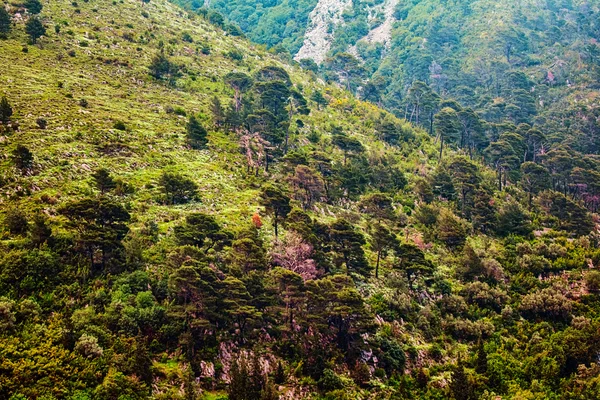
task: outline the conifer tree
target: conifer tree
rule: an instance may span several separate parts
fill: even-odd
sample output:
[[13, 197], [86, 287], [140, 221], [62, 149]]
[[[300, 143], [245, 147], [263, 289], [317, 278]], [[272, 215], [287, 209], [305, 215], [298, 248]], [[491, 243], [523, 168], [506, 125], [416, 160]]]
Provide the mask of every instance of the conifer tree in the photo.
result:
[[229, 400], [249, 400], [248, 393], [251, 385], [247, 362], [244, 357], [238, 357], [232, 361], [229, 373], [230, 379], [230, 383], [228, 389], [228, 396]]
[[280, 189], [274, 186], [270, 185], [262, 190], [260, 202], [265, 207], [266, 211], [272, 215], [272, 219], [275, 232], [275, 237], [278, 238], [278, 229], [279, 223], [283, 221], [291, 211], [290, 198]]
[[454, 109], [447, 107], [441, 110], [435, 117], [434, 127], [437, 138], [440, 142], [439, 156], [442, 160], [443, 154], [444, 143], [458, 138], [461, 131], [461, 126], [458, 117], [458, 115]]
[[286, 379], [285, 373], [282, 362], [278, 360], [278, 363], [274, 378], [274, 382], [277, 384], [281, 385], [281, 384], [285, 383]]
[[375, 226], [371, 234], [371, 246], [372, 250], [376, 252], [377, 256], [376, 264], [375, 269], [375, 277], [378, 278], [379, 276], [379, 271], [380, 261], [382, 257], [386, 255], [387, 251], [398, 246], [397, 240], [395, 236], [388, 228], [383, 225], [378, 223]]
[[346, 267], [348, 273], [355, 272], [365, 276], [367, 275], [369, 268], [362, 246], [365, 242], [364, 236], [358, 231], [354, 227], [351, 223], [343, 219], [338, 219], [331, 225], [330, 230], [331, 239], [335, 250], [339, 255]]
[[13, 110], [8, 100], [4, 95], [0, 101], [0, 122], [4, 124], [10, 123], [10, 119], [13, 114]]
[[43, 6], [41, 2], [38, 0], [26, 0], [23, 5], [24, 5], [27, 10], [30, 14], [39, 14], [42, 10]]
[[201, 149], [205, 147], [208, 141], [207, 138], [207, 132], [205, 129], [195, 116], [191, 116], [187, 124], [186, 128], [187, 138], [187, 142], [190, 147], [194, 149]]
[[225, 123], [226, 115], [221, 102], [217, 96], [213, 96], [211, 103], [211, 109], [213, 116], [214, 127], [217, 129], [221, 128]]
[[197, 195], [197, 191], [198, 187], [193, 180], [182, 175], [175, 173], [166, 172], [161, 175], [158, 182], [163, 193], [164, 193], [167, 204], [184, 204], [194, 199]]
[[24, 145], [18, 144], [12, 153], [11, 158], [16, 168], [23, 172], [24, 172], [32, 168], [33, 164], [33, 155], [31, 151]]
[[468, 400], [472, 399], [472, 389], [469, 382], [468, 377], [465, 371], [464, 365], [462, 359], [459, 357], [458, 363], [453, 372], [451, 377], [450, 388], [452, 395], [455, 400]]
[[327, 100], [323, 95], [321, 91], [315, 90], [317, 91], [314, 91], [310, 98], [310, 99], [316, 103], [319, 110], [324, 106], [328, 105], [328, 101]]
[[356, 153], [355, 154], [363, 152], [364, 148], [361, 143], [358, 139], [341, 134], [335, 134], [332, 138], [332, 143], [340, 149], [344, 154], [344, 165], [346, 165], [347, 158], [348, 154]]
[[105, 168], [101, 168], [92, 174], [93, 183], [95, 187], [103, 194], [115, 188], [117, 185], [115, 181], [110, 174], [109, 170]]
[[476, 364], [475, 367], [475, 371], [480, 374], [485, 374], [487, 371], [487, 353], [485, 349], [484, 343], [481, 339], [478, 344]]
[[0, 5], [0, 38], [6, 38], [11, 29], [11, 16], [6, 10], [3, 5]]
[[46, 30], [41, 21], [36, 17], [31, 17], [26, 24], [26, 32], [29, 36], [31, 40], [32, 44], [36, 44], [38, 39], [46, 34]]
[[39, 247], [45, 244], [50, 242], [52, 235], [52, 230], [48, 225], [46, 217], [41, 213], [33, 216], [33, 222], [30, 233], [31, 237], [32, 244], [37, 247]]

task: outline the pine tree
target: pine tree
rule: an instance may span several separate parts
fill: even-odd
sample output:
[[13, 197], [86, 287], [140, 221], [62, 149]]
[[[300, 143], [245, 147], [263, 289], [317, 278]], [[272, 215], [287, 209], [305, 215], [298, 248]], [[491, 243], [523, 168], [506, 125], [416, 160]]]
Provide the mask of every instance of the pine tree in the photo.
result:
[[375, 219], [380, 223], [382, 219], [391, 220], [395, 217], [394, 216], [393, 199], [389, 195], [382, 193], [373, 193], [363, 197], [358, 205], [360, 211]]
[[166, 204], [184, 204], [196, 198], [198, 186], [196, 184], [193, 180], [182, 175], [174, 173], [166, 172], [161, 175], [158, 183], [165, 196]]
[[0, 120], [3, 124], [7, 124], [10, 120], [10, 119], [13, 114], [13, 110], [7, 98], [3, 96], [1, 100], [0, 101]]
[[375, 277], [378, 278], [379, 276], [379, 271], [380, 261], [382, 257], [384, 257], [389, 249], [395, 248], [399, 245], [395, 235], [386, 227], [379, 223], [375, 225], [373, 230], [371, 234], [371, 240], [370, 242], [372, 250], [376, 252], [377, 256], [376, 264], [375, 269]]
[[190, 147], [194, 149], [201, 149], [205, 147], [208, 141], [207, 138], [207, 132], [205, 129], [195, 116], [191, 116], [188, 122], [186, 127], [187, 135], [187, 142]]
[[11, 29], [11, 16], [6, 10], [3, 5], [0, 5], [0, 38], [6, 38]]
[[29, 170], [33, 165], [33, 155], [31, 151], [26, 147], [20, 144], [13, 150], [11, 158], [16, 168], [23, 172]]
[[469, 382], [468, 377], [466, 373], [462, 359], [459, 357], [457, 366], [453, 372], [451, 377], [450, 388], [452, 395], [455, 400], [470, 400], [472, 397], [472, 389]]
[[46, 34], [46, 30], [41, 21], [36, 17], [31, 17], [26, 24], [26, 32], [30, 37], [32, 44], [36, 44], [38, 39]]
[[115, 181], [110, 174], [110, 171], [105, 168], [101, 168], [92, 174], [92, 178], [94, 182], [95, 187], [103, 194], [115, 188], [117, 185]]
[[362, 246], [365, 242], [364, 236], [350, 223], [343, 219], [337, 219], [330, 227], [330, 231], [331, 239], [333, 243], [333, 247], [338, 254], [345, 265], [348, 273], [353, 272], [366, 276], [370, 268], [365, 256]]
[[322, 92], [317, 90], [311, 95], [311, 100], [315, 102], [316, 103], [319, 110], [324, 106], [328, 105], [328, 103], [327, 99], [323, 96]]
[[475, 371], [480, 374], [486, 374], [487, 370], [487, 353], [485, 349], [484, 342], [480, 339], [478, 346], [476, 363], [475, 367]]
[[447, 107], [441, 110], [435, 117], [434, 127], [437, 137], [440, 142], [440, 149], [439, 156], [442, 160], [443, 154], [444, 143], [459, 137], [461, 130], [461, 126], [458, 117], [458, 115], [454, 109]]
[[251, 385], [247, 362], [244, 357], [240, 357], [232, 361], [229, 373], [230, 377], [230, 383], [228, 389], [228, 400], [252, 400], [249, 396], [250, 388]]
[[43, 6], [41, 2], [38, 0], [26, 0], [24, 3], [25, 8], [27, 9], [30, 14], [39, 14], [42, 10]]
[[32, 244], [37, 247], [39, 247], [46, 243], [50, 241], [52, 234], [52, 230], [48, 225], [46, 217], [42, 214], [38, 214], [33, 217], [33, 224], [30, 232]]
[[273, 215], [272, 219], [275, 232], [275, 237], [278, 238], [278, 229], [279, 223], [283, 221], [291, 211], [290, 198], [277, 187], [269, 185], [262, 190], [260, 203], [265, 207], [266, 211]]
[[211, 109], [213, 116], [213, 120], [215, 128], [218, 129], [224, 126], [225, 122], [225, 110], [224, 110], [221, 102], [217, 96], [214, 96], [211, 101]]
[[7, 211], [4, 217], [4, 225], [12, 235], [24, 235], [29, 229], [29, 224], [26, 216], [21, 210], [13, 208]]
[[250, 389], [248, 393], [248, 399], [262, 399], [261, 395], [266, 385], [266, 381], [265, 377], [262, 372], [262, 368], [260, 364], [260, 359], [258, 355], [255, 351], [251, 359], [250, 379]]
[[198, 398], [195, 385], [194, 373], [190, 364], [189, 363], [184, 373], [184, 385], [185, 400], [195, 400]]
[[260, 400], [278, 400], [279, 398], [279, 394], [276, 389], [272, 382], [267, 382], [264, 388], [261, 392], [260, 396]]
[[364, 151], [364, 148], [359, 140], [357, 139], [340, 134], [335, 134], [332, 138], [332, 143], [343, 151], [344, 155], [344, 165], [346, 165], [347, 158], [348, 154], [356, 153], [360, 153]]

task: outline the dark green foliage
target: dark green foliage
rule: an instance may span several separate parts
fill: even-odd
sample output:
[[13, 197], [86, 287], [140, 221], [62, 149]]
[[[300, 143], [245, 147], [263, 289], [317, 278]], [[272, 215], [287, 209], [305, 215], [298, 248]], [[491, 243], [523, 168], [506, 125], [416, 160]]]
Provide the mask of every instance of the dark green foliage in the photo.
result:
[[541, 165], [530, 162], [526, 162], [521, 165], [521, 184], [523, 188], [528, 194], [528, 202], [529, 206], [531, 208], [533, 196], [546, 189], [551, 188], [551, 183], [549, 171]]
[[[600, 192], [598, 116], [595, 85], [598, 72], [597, 6], [557, 0], [536, 8], [527, 2], [444, 2], [429, 0], [398, 2], [391, 41], [386, 45], [359, 40], [383, 21], [389, 2], [354, 2], [343, 11], [344, 26], [329, 25], [332, 47], [324, 64], [302, 61], [308, 73], [285, 63], [292, 58], [285, 48], [302, 45], [288, 36], [304, 30], [317, 0], [237, 1], [211, 0], [207, 6], [230, 11], [224, 16], [190, 1], [197, 14], [181, 12], [156, 0], [148, 7], [139, 2], [74, 5], [73, 16], [57, 5], [44, 10], [44, 20], [65, 30], [25, 54], [5, 40], [7, 82], [21, 82], [6, 93], [19, 108], [20, 132], [7, 101], [0, 102], [5, 116], [0, 127], [6, 170], [0, 173], [0, 337], [0, 398], [130, 399], [219, 397], [225, 390], [231, 399], [276, 400], [281, 392], [332, 399], [359, 398], [598, 398], [600, 254], [595, 230]], [[91, 14], [89, 49], [72, 59], [61, 56], [70, 42], [77, 44]], [[274, 43], [267, 52], [240, 39], [232, 21], [240, 20], [243, 30]], [[14, 170], [11, 151], [21, 144], [35, 151], [35, 161]], [[209, 150], [182, 151], [181, 117], [189, 117], [186, 140], [191, 148], [206, 148], [206, 125], [215, 130]], [[152, 79], [124, 51], [129, 50], [152, 62], [149, 74], [171, 84], [170, 88]], [[370, 103], [360, 102], [334, 85], [321, 85], [320, 78], [345, 86]], [[34, 129], [37, 115], [49, 119], [46, 131]], [[111, 168], [95, 170], [91, 178], [84, 173], [89, 165]], [[197, 18], [205, 18], [223, 28], [215, 30]], [[200, 183], [205, 201], [197, 204]]]
[[347, 156], [350, 154], [357, 154], [363, 152], [364, 148], [359, 140], [355, 138], [346, 136], [346, 135], [337, 134], [332, 137], [332, 143], [343, 151], [344, 155], [344, 164], [346, 164]]
[[376, 224], [373, 229], [371, 233], [371, 242], [370, 242], [372, 250], [376, 252], [377, 258], [375, 269], [375, 277], [378, 278], [379, 276], [379, 269], [381, 258], [385, 256], [389, 250], [394, 249], [398, 247], [398, 242], [394, 234], [385, 226], [380, 224]]
[[435, 115], [434, 129], [438, 139], [440, 142], [440, 149], [439, 154], [441, 160], [443, 153], [444, 143], [450, 143], [457, 140], [460, 134], [460, 123], [458, 117], [458, 115], [454, 109], [447, 107], [442, 109], [439, 113]]
[[180, 174], [168, 172], [164, 172], [159, 178], [158, 183], [165, 198], [165, 202], [168, 204], [184, 204], [194, 200], [197, 198], [197, 194], [198, 186], [192, 179]]
[[29, 13], [34, 14], [39, 14], [42, 10], [43, 7], [41, 2], [38, 0], [26, 0], [23, 4]]
[[531, 232], [530, 220], [529, 217], [517, 203], [512, 202], [503, 206], [498, 213], [498, 220], [497, 231], [499, 235], [506, 236], [513, 234], [523, 236], [528, 236]]
[[0, 120], [3, 124], [7, 124], [10, 120], [10, 119], [13, 114], [13, 110], [8, 100], [4, 95], [0, 101]]
[[468, 377], [465, 371], [465, 367], [461, 358], [459, 358], [458, 363], [454, 370], [452, 374], [450, 385], [450, 389], [452, 396], [455, 400], [469, 400], [473, 398], [473, 389], [470, 382]]
[[188, 121], [186, 128], [186, 136], [187, 142], [190, 147], [194, 149], [201, 149], [205, 147], [208, 142], [207, 137], [207, 132], [205, 129], [195, 116], [191, 116]]
[[46, 30], [41, 21], [36, 17], [31, 17], [27, 22], [25, 28], [26, 32], [29, 36], [32, 44], [36, 44], [38, 39], [46, 34]]
[[276, 238], [278, 237], [278, 225], [285, 220], [291, 210], [290, 202], [290, 198], [286, 195], [280, 189], [275, 186], [268, 186], [263, 189], [261, 195], [261, 205], [263, 205], [268, 213], [272, 215], [272, 219]]
[[479, 341], [477, 352], [477, 356], [475, 364], [475, 371], [480, 374], [485, 374], [487, 371], [487, 353], [485, 349], [484, 343], [483, 341]]
[[[118, 264], [121, 257], [123, 247], [121, 242], [129, 230], [127, 223], [130, 219], [130, 215], [121, 205], [106, 197], [102, 196], [95, 198], [86, 198], [69, 202], [59, 209], [59, 213], [67, 218], [71, 226], [79, 232], [78, 240], [85, 249], [92, 268], [100, 265], [103, 269], [109, 264]], [[99, 255], [100, 263], [95, 262]]]
[[4, 217], [4, 225], [12, 235], [22, 235], [27, 233], [29, 225], [26, 215], [22, 211], [18, 209], [11, 209], [7, 211]]
[[391, 375], [395, 373], [401, 374], [406, 365], [406, 355], [399, 343], [388, 338], [380, 338], [377, 343], [381, 353], [379, 357], [381, 360], [383, 367], [388, 375]]
[[325, 97], [323, 95], [321, 91], [316, 91], [312, 94], [310, 99], [316, 103], [320, 110], [323, 106], [327, 106], [329, 103]]
[[117, 184], [112, 176], [111, 177], [110, 171], [105, 168], [101, 168], [92, 174], [92, 179], [95, 187], [99, 190], [102, 195], [116, 188]]
[[591, 218], [586, 209], [579, 204], [565, 196], [556, 192], [547, 192], [540, 198], [540, 202], [547, 212], [558, 219], [558, 228], [563, 229], [575, 235], [579, 236], [589, 234], [594, 226]]
[[48, 223], [47, 219], [44, 215], [40, 214], [36, 214], [33, 218], [33, 223], [30, 230], [31, 241], [34, 246], [40, 247], [46, 244], [51, 244], [52, 236], [52, 230]]
[[370, 268], [364, 254], [362, 246], [365, 242], [364, 236], [358, 232], [348, 221], [339, 219], [330, 225], [330, 234], [334, 249], [339, 255], [338, 266], [344, 265], [348, 273], [353, 272], [366, 276]]
[[127, 128], [126, 124], [122, 121], [115, 121], [113, 125], [113, 128], [119, 131], [126, 131], [127, 129]]
[[282, 361], [278, 361], [277, 367], [274, 378], [274, 383], [279, 385], [284, 384], [286, 380], [286, 376], [285, 371], [281, 362]]
[[33, 166], [34, 157], [31, 151], [26, 147], [24, 145], [18, 144], [11, 154], [11, 159], [15, 167], [22, 172], [26, 172], [30, 170]]
[[410, 244], [401, 244], [395, 251], [399, 261], [398, 266], [400, 269], [404, 270], [411, 285], [415, 283], [419, 277], [428, 278], [433, 272], [434, 268], [432, 263], [426, 259], [424, 254], [417, 246]]
[[320, 390], [326, 393], [335, 390], [343, 388], [343, 383], [340, 377], [335, 374], [335, 372], [330, 369], [325, 369], [321, 378], [319, 379], [318, 384]]
[[161, 52], [153, 57], [151, 63], [148, 67], [150, 75], [157, 79], [171, 79], [177, 77], [179, 73], [179, 67], [171, 61]]
[[390, 220], [394, 218], [394, 210], [391, 197], [382, 193], [372, 193], [362, 198], [358, 204], [360, 211], [381, 222], [381, 220]]
[[12, 27], [11, 22], [11, 17], [10, 15], [3, 6], [1, 7], [0, 8], [0, 38], [5, 38], [8, 34], [10, 31]]
[[42, 128], [42, 130], [47, 128], [47, 120], [43, 118], [38, 118], [37, 120], [36, 118], [36, 123], [41, 130]]
[[178, 242], [182, 245], [187, 245], [196, 246], [202, 248], [221, 250], [224, 245], [230, 244], [231, 240], [230, 234], [222, 231], [220, 226], [212, 216], [199, 213], [194, 213], [186, 216], [185, 223], [179, 225], [174, 228], [174, 232]]
[[253, 270], [264, 270], [266, 266], [266, 255], [263, 243], [259, 236], [256, 228], [250, 228], [241, 232], [231, 245], [232, 255], [232, 259], [235, 265], [239, 267], [243, 272], [247, 273]]

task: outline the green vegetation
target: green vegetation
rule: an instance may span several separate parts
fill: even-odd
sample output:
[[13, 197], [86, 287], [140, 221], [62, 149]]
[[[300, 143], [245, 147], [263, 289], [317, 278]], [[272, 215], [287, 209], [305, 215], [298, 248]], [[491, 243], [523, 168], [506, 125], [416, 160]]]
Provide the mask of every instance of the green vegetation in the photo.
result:
[[[598, 129], [585, 71], [571, 93], [568, 84], [546, 87], [559, 103], [545, 108], [530, 90], [530, 76], [510, 68], [483, 85], [457, 69], [468, 84], [461, 90], [415, 73], [408, 58], [397, 64], [399, 83], [363, 84], [370, 71], [344, 53], [333, 60], [330, 69], [343, 78], [344, 88], [323, 83], [314, 73], [291, 65], [246, 40], [216, 12], [186, 12], [165, 0], [73, 3], [62, 0], [41, 3], [31, 0], [0, 44], [0, 399], [275, 399], [279, 398], [351, 399], [598, 398], [600, 340], [600, 244], [596, 225], [600, 180], [593, 133]], [[524, 36], [507, 31], [498, 59], [514, 68], [524, 62]], [[587, 108], [562, 102], [584, 93], [590, 96]], [[428, 0], [407, 8], [403, 21], [419, 11]], [[46, 33], [32, 36], [35, 20]], [[13, 17], [21, 7], [11, 4], [5, 9]], [[301, 3], [279, 3], [300, 12]], [[452, 14], [430, 9], [444, 21]], [[421, 49], [418, 39], [404, 50]], [[349, 91], [359, 91], [367, 101], [358, 100]], [[452, 41], [435, 50], [445, 54]], [[406, 90], [392, 101], [394, 89]]]

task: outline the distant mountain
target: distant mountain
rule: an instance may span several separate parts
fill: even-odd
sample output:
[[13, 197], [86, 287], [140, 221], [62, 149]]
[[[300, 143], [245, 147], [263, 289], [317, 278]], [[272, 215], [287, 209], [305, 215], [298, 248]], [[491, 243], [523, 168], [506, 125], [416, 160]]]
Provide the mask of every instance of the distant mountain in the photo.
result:
[[[553, 142], [565, 140], [578, 151], [597, 154], [600, 149], [598, 143], [590, 144], [588, 138], [597, 136], [598, 126], [578, 126], [575, 132], [560, 126], [565, 116], [585, 112], [585, 119], [595, 119], [598, 114], [598, 81], [600, 77], [600, 10], [598, 1], [480, 0], [471, 2], [430, 0], [416, 1], [367, 1], [325, 0], [298, 3], [285, 0], [268, 2], [241, 1], [211, 2], [209, 7], [222, 13], [231, 21], [240, 25], [251, 39], [265, 44], [279, 53], [284, 48], [306, 67], [317, 70], [308, 60], [316, 60], [320, 71], [327, 79], [344, 83], [363, 98], [383, 106], [401, 116], [411, 120], [410, 89], [416, 81], [424, 82], [443, 99], [455, 99], [463, 106], [472, 108], [487, 121], [494, 122], [505, 120], [515, 123], [525, 122], [553, 132]], [[528, 95], [514, 96], [510, 91], [522, 89], [528, 91]], [[587, 110], [580, 110], [584, 97]], [[515, 107], [524, 110], [519, 117]]]

